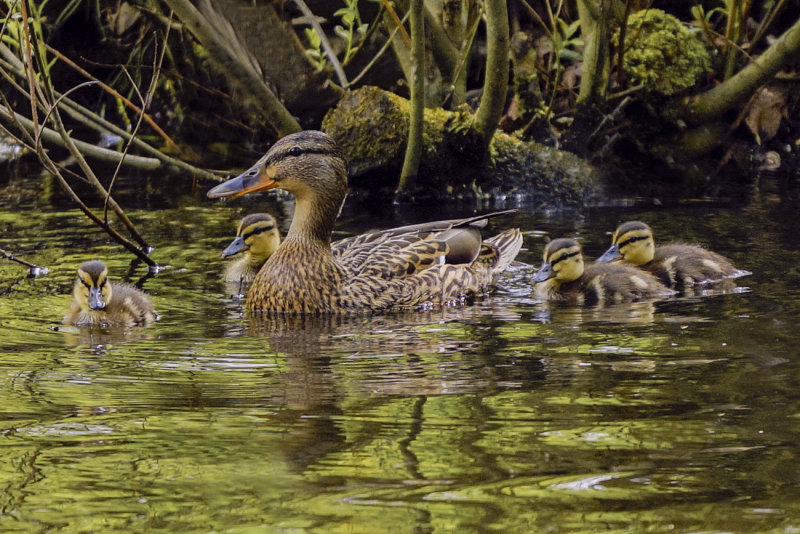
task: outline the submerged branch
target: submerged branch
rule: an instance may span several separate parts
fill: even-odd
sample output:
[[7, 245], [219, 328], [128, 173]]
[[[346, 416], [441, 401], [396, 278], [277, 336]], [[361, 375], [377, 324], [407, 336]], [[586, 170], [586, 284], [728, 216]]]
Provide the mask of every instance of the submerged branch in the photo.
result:
[[35, 277], [44, 274], [48, 273], [49, 269], [45, 267], [41, 267], [22, 259], [15, 256], [11, 253], [5, 250], [0, 248], [0, 256], [4, 257], [4, 258], [22, 265], [28, 267], [30, 276]]

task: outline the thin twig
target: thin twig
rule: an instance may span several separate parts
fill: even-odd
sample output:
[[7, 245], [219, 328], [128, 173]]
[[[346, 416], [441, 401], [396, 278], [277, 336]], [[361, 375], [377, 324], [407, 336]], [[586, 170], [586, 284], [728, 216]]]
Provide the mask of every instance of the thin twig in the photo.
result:
[[759, 26], [756, 33], [748, 44], [750, 50], [752, 50], [769, 29], [771, 26], [777, 14], [781, 12], [785, 6], [786, 0], [779, 0], [772, 8]]
[[49, 269], [45, 267], [41, 267], [22, 259], [15, 256], [11, 253], [1, 248], [0, 249], [0, 255], [9, 260], [20, 264], [28, 267], [31, 276], [37, 276], [43, 274], [47, 274], [49, 271]]
[[[147, 109], [152, 101], [152, 97], [155, 91], [157, 83], [167, 48], [167, 43], [169, 32], [169, 26], [167, 26], [167, 32], [164, 37], [164, 45], [158, 59], [154, 59], [153, 72], [146, 96], [143, 97], [138, 87], [130, 75], [127, 69], [123, 70], [140, 99], [143, 111]], [[103, 211], [104, 215], [104, 219], [107, 218], [108, 202], [110, 198], [110, 194], [123, 163], [121, 159], [115, 169], [108, 187], [109, 194], [105, 197]], [[139, 114], [138, 118], [131, 137], [126, 144], [123, 151], [123, 157], [127, 155], [135, 138], [141, 127], [143, 114]], [[170, 17], [173, 15], [171, 11]]]
[[469, 54], [481, 20], [481, 16], [476, 18], [470, 31], [468, 39], [465, 45], [452, 79], [454, 85], [461, 75], [461, 73], [468, 60]]
[[343, 87], [346, 89], [350, 88], [358, 82], [377, 62], [391, 45], [393, 39], [399, 30], [408, 18], [410, 13], [406, 13], [405, 17], [401, 21], [401, 25], [397, 27], [392, 31], [387, 40], [381, 48], [359, 74], [350, 81], [348, 86]]
[[[117, 163], [121, 158], [121, 153], [100, 147], [80, 140], [72, 140], [82, 153], [100, 160]], [[30, 119], [8, 109], [0, 108], [0, 117], [9, 121], [14, 122], [14, 126], [21, 126], [21, 130], [29, 134], [36, 132], [34, 123]], [[161, 162], [157, 159], [138, 156], [126, 156], [126, 162], [131, 165], [146, 170], [153, 170], [161, 167]], [[38, 130], [39, 136], [46, 141], [66, 147], [66, 143], [61, 138], [57, 132], [47, 127], [43, 127]], [[32, 146], [35, 142], [31, 137]]]
[[69, 66], [88, 79], [97, 81], [102, 89], [109, 93], [116, 98], [117, 98], [136, 113], [142, 115], [144, 119], [169, 146], [178, 153], [181, 153], [181, 149], [155, 122], [152, 118], [141, 109], [114, 89], [96, 78], [65, 56], [60, 52], [45, 44], [46, 48]]
[[[109, 132], [119, 136], [126, 141], [132, 140], [136, 147], [160, 160], [165, 164], [181, 169], [196, 177], [214, 180], [219, 179], [217, 175], [167, 155], [138, 138], [132, 137], [131, 133], [103, 118], [69, 98], [64, 98], [61, 100], [64, 109], [72, 118], [100, 133]], [[15, 74], [22, 78], [26, 77], [25, 70], [22, 66], [0, 59], [0, 75], [24, 97], [30, 99], [29, 93], [15, 82], [8, 72]], [[142, 160], [133, 156], [128, 156], [125, 160], [126, 164], [139, 167]], [[17, 58], [9, 56], [10, 51], [4, 44], [0, 43], [0, 54], [10, 60]], [[101, 159], [117, 162], [119, 158], [115, 159], [103, 156]], [[60, 92], [54, 90], [53, 95], [59, 98], [63, 96]], [[150, 159], [145, 159], [148, 163], [145, 168], [151, 168]], [[97, 158], [97, 154], [87, 154]], [[20, 130], [27, 133], [25, 129]]]
[[[384, 10], [383, 4], [382, 3], [374, 19], [374, 23], [370, 24], [366, 33], [355, 48], [349, 54], [349, 59], [344, 64], [346, 67], [368, 42], [378, 26], [378, 21], [380, 20]], [[349, 85], [353, 84], [352, 80]]]
[[411, 39], [402, 22], [400, 18], [388, 0], [382, 0], [382, 5], [384, 5], [386, 10], [389, 14], [391, 18], [394, 22], [396, 26], [400, 31], [402, 40], [407, 48], [410, 49], [411, 47]]
[[[86, 161], [75, 143], [66, 130], [57, 107], [58, 102], [53, 94], [53, 88], [46, 65], [43, 64], [41, 54], [31, 54], [31, 50], [42, 51], [35, 32], [25, 32], [26, 41], [25, 45], [28, 52], [26, 58], [29, 62], [27, 67], [30, 72], [34, 71], [34, 66], [38, 67], [38, 74], [43, 82], [39, 85], [33, 77], [29, 77], [31, 95], [38, 91], [42, 92], [49, 107], [48, 111], [51, 115], [54, 126], [72, 156], [90, 183], [102, 194], [105, 190]], [[155, 262], [149, 258], [143, 249], [150, 249], [148, 245], [119, 205], [111, 199], [111, 204], [120, 221], [124, 224], [132, 236], [143, 248], [139, 249], [127, 240], [120, 240], [121, 236], [104, 221], [100, 221], [87, 207], [85, 213], [125, 246], [131, 245], [134, 253], [150, 265], [155, 267]], [[41, 144], [41, 138], [37, 130], [35, 135], [36, 143], [36, 152], [46, 169], [71, 190]], [[26, 12], [28, 0], [22, 0], [21, 4]], [[73, 191], [74, 198], [82, 205], [81, 201]], [[29, 18], [24, 18], [26, 29]]]
[[295, 3], [314, 29], [317, 34], [329, 60], [339, 81], [339, 84], [343, 87], [348, 85], [347, 79], [344, 71], [328, 39], [319, 23], [316, 19], [314, 15], [303, 0], [294, 0]]
[[539, 24], [546, 33], [552, 40], [552, 31], [547, 25], [538, 13], [530, 5], [526, 0], [519, 0], [523, 6], [527, 9], [529, 13]]

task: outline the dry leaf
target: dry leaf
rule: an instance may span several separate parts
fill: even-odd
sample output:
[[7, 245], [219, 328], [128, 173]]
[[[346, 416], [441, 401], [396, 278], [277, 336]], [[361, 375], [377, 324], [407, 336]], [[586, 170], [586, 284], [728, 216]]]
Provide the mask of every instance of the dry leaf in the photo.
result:
[[751, 101], [745, 122], [759, 144], [772, 138], [777, 134], [782, 118], [786, 116], [786, 97], [784, 91], [778, 88], [762, 87]]

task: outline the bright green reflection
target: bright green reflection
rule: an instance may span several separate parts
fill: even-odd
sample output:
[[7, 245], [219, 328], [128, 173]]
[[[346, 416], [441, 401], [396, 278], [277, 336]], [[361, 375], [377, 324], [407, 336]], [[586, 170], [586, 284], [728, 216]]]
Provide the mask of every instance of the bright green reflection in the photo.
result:
[[[514, 224], [556, 235], [579, 234], [589, 256], [602, 251], [617, 220], [634, 216], [650, 220], [659, 235], [709, 243], [755, 273], [746, 292], [596, 309], [567, 308], [532, 301], [525, 273], [508, 276], [498, 297], [468, 308], [379, 317], [296, 319], [249, 318], [220, 278], [225, 264], [219, 257], [244, 210], [238, 204], [202, 204], [194, 198], [183, 208], [130, 212], [143, 232], [157, 239], [155, 256], [167, 269], [142, 283], [163, 317], [153, 328], [91, 331], [60, 325], [77, 265], [88, 256], [103, 258], [114, 278], [136, 283], [145, 274], [75, 213], [43, 209], [31, 217], [0, 210], [0, 223], [29, 260], [51, 267], [50, 276], [30, 281], [19, 266], [0, 262], [0, 530], [11, 532], [513, 532], [684, 531], [791, 532], [800, 528], [798, 438], [797, 358], [800, 239], [794, 210], [756, 204], [740, 210], [704, 209], [627, 213], [610, 211], [591, 214], [581, 223], [523, 212], [513, 215]], [[375, 226], [373, 219], [346, 210], [342, 234]], [[521, 260], [538, 265], [542, 243], [531, 233]], [[286, 210], [272, 199], [269, 204], [285, 229]]]

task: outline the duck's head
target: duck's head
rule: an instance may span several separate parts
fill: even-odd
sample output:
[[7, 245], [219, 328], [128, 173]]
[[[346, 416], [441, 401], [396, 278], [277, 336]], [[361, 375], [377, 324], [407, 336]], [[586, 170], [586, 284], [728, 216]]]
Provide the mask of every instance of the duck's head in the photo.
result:
[[655, 252], [655, 245], [652, 230], [647, 224], [639, 221], [631, 221], [622, 224], [616, 229], [612, 237], [612, 246], [595, 261], [602, 263], [623, 260], [635, 266], [644, 265], [653, 259]]
[[558, 284], [573, 281], [581, 277], [584, 271], [584, 262], [581, 247], [574, 239], [563, 238], [551, 241], [545, 246], [542, 266], [533, 279], [533, 283], [540, 283], [549, 280], [553, 280]]
[[331, 137], [320, 131], [308, 130], [288, 135], [278, 140], [258, 162], [245, 172], [211, 189], [207, 194], [209, 198], [231, 198], [257, 191], [279, 188], [293, 194], [297, 200], [309, 198], [315, 201], [330, 199], [336, 203], [337, 210], [347, 190], [347, 176], [345, 159], [341, 150]]
[[265, 212], [246, 215], [239, 224], [236, 237], [221, 254], [223, 258], [235, 255], [240, 252], [245, 251], [254, 257], [265, 259], [272, 255], [280, 243], [280, 235], [274, 218]]
[[106, 266], [101, 261], [93, 260], [85, 262], [78, 268], [77, 275], [73, 290], [74, 297], [78, 302], [83, 310], [87, 310], [100, 311], [105, 309], [106, 305], [110, 302], [112, 295], [112, 290], [111, 283], [107, 280], [108, 271]]

